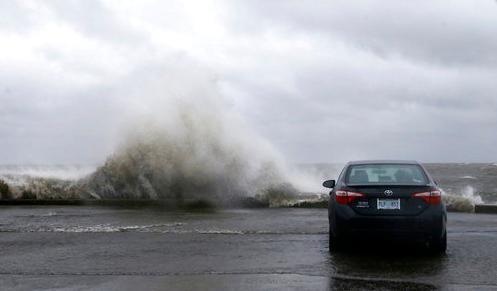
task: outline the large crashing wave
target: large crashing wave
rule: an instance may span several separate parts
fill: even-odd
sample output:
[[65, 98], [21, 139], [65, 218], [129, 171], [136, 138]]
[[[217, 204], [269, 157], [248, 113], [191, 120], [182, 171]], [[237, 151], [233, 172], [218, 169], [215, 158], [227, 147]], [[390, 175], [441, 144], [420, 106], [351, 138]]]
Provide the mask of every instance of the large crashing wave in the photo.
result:
[[284, 193], [288, 196], [296, 196], [297, 190], [304, 191], [306, 179], [292, 173], [282, 157], [268, 142], [252, 131], [233, 109], [229, 99], [220, 94], [220, 88], [210, 75], [201, 69], [192, 70], [174, 65], [171, 71], [158, 78], [154, 72], [142, 78], [139, 84], [118, 93], [123, 96], [123, 115], [126, 121], [119, 146], [97, 170], [82, 182], [86, 197], [107, 198], [170, 199], [180, 201], [190, 199], [202, 199], [224, 204], [247, 196], [264, 195], [273, 192]]
[[179, 118], [174, 121], [174, 125], [155, 120], [135, 128], [129, 132], [123, 144], [97, 171], [84, 181], [85, 188], [93, 197], [108, 198], [173, 199], [180, 201], [187, 199], [206, 199], [217, 202], [229, 203], [242, 197], [252, 196], [272, 190], [283, 189], [290, 194], [294, 190], [285, 174], [285, 170], [267, 144], [262, 144], [255, 136], [240, 132], [233, 134], [228, 123], [219, 116], [204, 112], [194, 107], [181, 107], [175, 112]]
[[121, 120], [115, 123], [122, 125], [121, 138], [115, 150], [97, 170], [84, 178], [76, 181], [40, 177], [14, 187], [15, 197], [56, 198], [69, 197], [115, 199], [173, 199], [179, 202], [190, 199], [209, 200], [216, 203], [227, 204], [245, 197], [295, 197], [299, 191], [307, 190], [302, 185], [316, 184], [319, 189], [319, 182], [304, 183], [303, 176], [290, 173], [283, 159], [268, 142], [251, 130], [232, 109], [230, 103], [219, 92], [218, 83], [203, 70], [181, 62], [172, 62], [166, 71], [149, 69], [139, 74], [132, 74], [128, 80], [120, 80], [112, 93], [119, 101], [116, 115]]

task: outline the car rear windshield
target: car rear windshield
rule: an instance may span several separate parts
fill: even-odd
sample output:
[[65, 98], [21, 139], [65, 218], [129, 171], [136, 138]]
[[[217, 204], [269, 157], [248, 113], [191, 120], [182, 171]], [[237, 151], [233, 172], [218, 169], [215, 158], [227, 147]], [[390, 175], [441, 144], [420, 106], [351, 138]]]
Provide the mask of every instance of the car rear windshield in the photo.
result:
[[348, 170], [345, 182], [349, 184], [365, 185], [384, 184], [415, 185], [425, 185], [429, 183], [423, 169], [419, 165], [411, 164], [364, 164], [362, 165], [351, 165]]

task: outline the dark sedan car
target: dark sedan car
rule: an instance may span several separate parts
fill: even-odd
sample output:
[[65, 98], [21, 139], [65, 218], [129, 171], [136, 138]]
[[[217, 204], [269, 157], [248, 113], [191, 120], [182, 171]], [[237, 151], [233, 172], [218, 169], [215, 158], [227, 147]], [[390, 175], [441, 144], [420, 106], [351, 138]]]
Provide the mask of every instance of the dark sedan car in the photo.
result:
[[373, 238], [404, 239], [411, 241], [422, 241], [435, 253], [445, 253], [447, 244], [446, 225], [446, 210], [441, 198], [442, 192], [422, 165], [414, 161], [358, 161], [348, 163], [342, 171], [337, 181], [333, 180], [324, 181], [323, 186], [334, 189], [330, 192], [329, 215], [329, 232], [330, 250], [338, 250], [347, 244], [352, 238], [356, 241]]

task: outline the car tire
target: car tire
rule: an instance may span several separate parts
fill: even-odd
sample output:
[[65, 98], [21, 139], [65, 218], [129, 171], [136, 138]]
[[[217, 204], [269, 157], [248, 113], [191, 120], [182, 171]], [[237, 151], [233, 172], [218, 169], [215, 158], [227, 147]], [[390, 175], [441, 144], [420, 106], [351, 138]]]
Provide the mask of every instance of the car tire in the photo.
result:
[[445, 231], [441, 238], [435, 239], [433, 239], [430, 243], [430, 248], [433, 253], [438, 254], [445, 254], [447, 247], [447, 234]]
[[331, 231], [330, 230], [329, 237], [329, 250], [330, 252], [334, 252], [341, 251], [343, 248], [343, 242], [335, 236], [333, 235]]

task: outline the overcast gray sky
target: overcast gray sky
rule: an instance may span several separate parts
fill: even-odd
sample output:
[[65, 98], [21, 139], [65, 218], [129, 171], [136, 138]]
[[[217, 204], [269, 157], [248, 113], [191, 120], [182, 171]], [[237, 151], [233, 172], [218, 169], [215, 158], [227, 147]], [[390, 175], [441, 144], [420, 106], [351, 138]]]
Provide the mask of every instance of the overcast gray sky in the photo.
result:
[[[204, 72], [225, 98], [228, 109], [239, 115], [257, 132], [272, 143], [291, 162], [339, 162], [354, 159], [385, 158], [443, 162], [497, 162], [497, 4], [494, 0], [398, 1], [164, 1], [82, 0], [0, 1], [0, 164], [37, 163], [96, 163], [103, 160], [115, 145], [125, 103], [140, 104], [140, 94], [127, 95], [129, 89], [142, 90], [143, 80], [169, 74], [164, 82], [174, 82], [174, 68]], [[143, 94], [148, 94], [150, 88], [143, 88]], [[172, 92], [164, 92], [165, 99]]]

